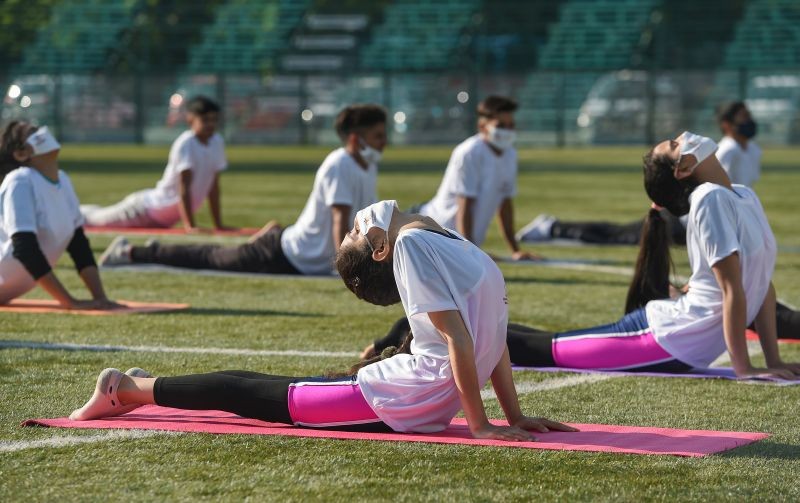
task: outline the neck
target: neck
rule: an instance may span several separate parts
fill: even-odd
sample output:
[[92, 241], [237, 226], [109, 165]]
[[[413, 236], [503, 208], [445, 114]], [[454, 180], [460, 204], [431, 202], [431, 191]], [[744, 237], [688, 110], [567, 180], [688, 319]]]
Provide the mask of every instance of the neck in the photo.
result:
[[58, 174], [59, 168], [57, 155], [51, 155], [38, 156], [30, 160], [27, 164], [38, 171], [44, 176], [50, 180], [55, 182], [58, 181]]
[[210, 136], [202, 135], [196, 132], [194, 134], [197, 140], [201, 143], [205, 145], [208, 144], [209, 140], [210, 140]]
[[412, 213], [403, 213], [395, 208], [390, 224], [388, 232], [388, 238], [393, 247], [400, 232], [409, 229], [433, 229], [442, 232], [446, 230], [431, 218]]
[[714, 183], [732, 190], [732, 185], [729, 177], [717, 159], [715, 155], [710, 155], [708, 158], [698, 165], [693, 174], [694, 179], [699, 183]]
[[745, 150], [749, 142], [749, 139], [741, 135], [737, 134], [731, 134], [730, 137], [735, 141]]
[[351, 144], [345, 145], [345, 149], [348, 153], [356, 162], [364, 170], [368, 169], [368, 164], [359, 153], [359, 149]]

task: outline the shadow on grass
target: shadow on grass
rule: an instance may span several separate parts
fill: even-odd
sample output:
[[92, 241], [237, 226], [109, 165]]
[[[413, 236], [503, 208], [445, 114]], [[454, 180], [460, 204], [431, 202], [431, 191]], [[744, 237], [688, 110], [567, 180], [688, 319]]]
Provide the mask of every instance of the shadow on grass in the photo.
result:
[[[171, 313], [175, 314], [204, 315], [219, 316], [279, 316], [292, 317], [315, 318], [328, 317], [328, 314], [303, 312], [295, 312], [264, 309], [225, 308], [202, 308], [190, 307], [189, 309]], [[155, 314], [170, 314], [168, 313], [152, 313]]]
[[772, 442], [766, 440], [759, 442], [744, 446], [725, 452], [718, 454], [720, 457], [741, 458], [753, 458], [774, 459], [795, 460], [800, 459], [800, 445], [796, 445]]

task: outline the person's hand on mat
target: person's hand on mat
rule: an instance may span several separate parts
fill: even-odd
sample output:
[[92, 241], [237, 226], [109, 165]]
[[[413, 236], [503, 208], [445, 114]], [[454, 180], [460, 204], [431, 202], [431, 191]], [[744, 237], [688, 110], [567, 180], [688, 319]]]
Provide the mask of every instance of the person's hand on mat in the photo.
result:
[[122, 305], [105, 298], [100, 299], [84, 300], [73, 300], [67, 308], [73, 310], [106, 310], [121, 309], [126, 307]]
[[497, 426], [487, 422], [486, 424], [472, 431], [472, 436], [477, 439], [490, 439], [508, 441], [536, 441], [535, 437], [525, 430], [514, 426]]
[[360, 359], [363, 360], [371, 359], [377, 355], [376, 352], [375, 348], [374, 343], [370, 344], [364, 348], [360, 355]]
[[544, 260], [544, 257], [535, 253], [527, 251], [520, 250], [513, 252], [511, 256], [512, 260], [517, 261], [537, 261]]
[[793, 372], [796, 376], [800, 376], [800, 363], [796, 363], [786, 362], [781, 361], [775, 364], [769, 365], [768, 364], [768, 368], [773, 369], [784, 369]]
[[762, 368], [752, 367], [743, 371], [737, 371], [736, 374], [739, 377], [764, 378], [776, 378], [788, 380], [794, 380], [798, 378], [793, 371], [785, 368]]
[[572, 432], [580, 431], [579, 430], [568, 425], [540, 417], [534, 417], [522, 416], [521, 418], [514, 422], [512, 426], [526, 430], [531, 430], [541, 432], [555, 431]]
[[186, 234], [208, 234], [212, 232], [208, 229], [201, 227], [184, 227], [184, 230]]
[[216, 231], [228, 231], [232, 232], [234, 231], [238, 231], [239, 229], [238, 227], [223, 225], [219, 225], [221, 226], [215, 226], [214, 229]]

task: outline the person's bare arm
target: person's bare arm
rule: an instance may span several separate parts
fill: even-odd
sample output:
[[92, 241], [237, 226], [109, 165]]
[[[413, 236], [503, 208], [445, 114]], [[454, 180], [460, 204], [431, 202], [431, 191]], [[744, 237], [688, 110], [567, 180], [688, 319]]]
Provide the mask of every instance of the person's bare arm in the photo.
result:
[[473, 242], [473, 215], [475, 199], [458, 195], [457, 200], [458, 207], [456, 217], [456, 231], [469, 241]]
[[231, 230], [231, 227], [227, 227], [222, 224], [221, 211], [221, 201], [220, 178], [220, 174], [216, 173], [210, 189], [208, 197], [209, 207], [214, 229], [219, 230]]
[[539, 260], [543, 257], [533, 253], [520, 250], [519, 246], [514, 234], [514, 217], [513, 200], [510, 198], [505, 198], [498, 209], [498, 219], [502, 236], [512, 252], [512, 258], [515, 260]]
[[352, 223], [350, 216], [351, 206], [347, 205], [331, 205], [332, 221], [332, 228], [334, 247], [337, 252], [345, 236], [348, 232]]
[[464, 413], [472, 435], [476, 438], [490, 438], [502, 440], [517, 441], [532, 440], [531, 435], [522, 429], [510, 426], [505, 427], [492, 425], [487, 418], [480, 392], [480, 387], [475, 362], [474, 347], [470, 336], [459, 312], [454, 310], [431, 312], [427, 314], [431, 321], [447, 343], [451, 366], [456, 386]]
[[78, 300], [70, 294], [56, 276], [52, 270], [38, 279], [37, 283], [54, 299], [58, 302], [61, 307], [68, 309], [109, 309], [114, 307], [107, 304], [109, 302], [106, 298], [105, 301], [99, 299], [91, 300]]
[[492, 385], [509, 424], [509, 425], [526, 430], [533, 430], [541, 432], [546, 432], [551, 430], [562, 431], [579, 431], [567, 425], [539, 417], [527, 417], [521, 411], [514, 382], [508, 348], [506, 347], [504, 354], [493, 371], [491, 377]]
[[193, 174], [191, 170], [187, 169], [180, 173], [180, 197], [179, 210], [181, 219], [184, 229], [188, 232], [196, 232], [200, 229], [196, 228], [194, 217], [192, 210], [191, 193], [191, 186], [193, 178]]
[[746, 324], [746, 299], [741, 276], [740, 262], [738, 253], [734, 253], [715, 264], [712, 269], [723, 295], [723, 328], [725, 340], [733, 368], [738, 376], [742, 377], [767, 375], [784, 378], [792, 378], [793, 374], [790, 370], [782, 369], [766, 369], [753, 367], [750, 360], [745, 336]]
[[79, 275], [92, 296], [93, 301], [93, 308], [98, 309], [113, 309], [122, 307], [121, 305], [109, 299], [104, 289], [97, 266], [87, 266], [80, 271]]

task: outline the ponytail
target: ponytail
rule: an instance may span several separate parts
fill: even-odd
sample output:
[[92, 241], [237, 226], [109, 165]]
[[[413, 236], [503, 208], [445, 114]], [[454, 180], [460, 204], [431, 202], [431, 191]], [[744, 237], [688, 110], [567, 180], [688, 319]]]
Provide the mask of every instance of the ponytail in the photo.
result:
[[410, 354], [410, 346], [413, 339], [413, 333], [409, 331], [403, 340], [399, 347], [391, 346], [387, 347], [378, 355], [372, 358], [364, 360], [354, 365], [346, 372], [327, 372], [324, 377], [331, 378], [336, 378], [352, 376], [356, 375], [360, 369], [369, 365], [392, 357], [400, 353]]
[[645, 219], [640, 240], [640, 248], [635, 268], [634, 276], [628, 291], [624, 312], [628, 313], [644, 306], [651, 300], [669, 298], [669, 281], [672, 264], [670, 253], [670, 236], [667, 222], [661, 215], [659, 210], [651, 209]]

